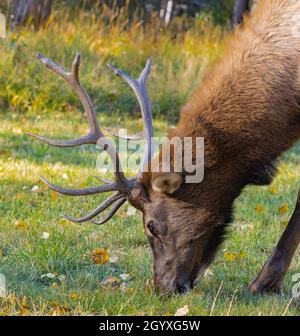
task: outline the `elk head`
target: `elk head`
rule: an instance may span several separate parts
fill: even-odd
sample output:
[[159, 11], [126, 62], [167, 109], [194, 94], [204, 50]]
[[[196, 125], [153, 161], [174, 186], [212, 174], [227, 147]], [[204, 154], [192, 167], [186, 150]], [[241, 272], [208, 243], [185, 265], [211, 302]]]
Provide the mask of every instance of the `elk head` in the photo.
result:
[[[111, 218], [127, 200], [143, 214], [144, 229], [152, 250], [153, 256], [154, 281], [157, 289], [161, 292], [186, 292], [192, 288], [198, 276], [203, 272], [214, 257], [215, 251], [221, 240], [223, 234], [226, 221], [221, 209], [217, 212], [215, 204], [217, 199], [207, 198], [212, 189], [203, 187], [202, 197], [195, 193], [195, 186], [186, 184], [184, 174], [171, 172], [167, 173], [155, 173], [147, 172], [147, 168], [153, 157], [153, 132], [151, 107], [146, 88], [146, 81], [151, 69], [151, 61], [149, 60], [138, 79], [133, 79], [122, 71], [110, 66], [114, 73], [126, 81], [135, 93], [139, 102], [144, 123], [142, 135], [146, 140], [145, 156], [139, 173], [136, 178], [126, 178], [122, 170], [118, 154], [116, 150], [104, 146], [113, 163], [115, 170], [115, 181], [107, 181], [101, 178], [99, 179], [105, 183], [99, 186], [80, 189], [67, 189], [61, 188], [41, 178], [50, 188], [59, 193], [70, 196], [79, 196], [113, 192], [110, 197], [94, 210], [85, 216], [77, 219], [65, 216], [68, 220], [78, 223], [89, 221], [99, 225], [103, 224]], [[71, 147], [89, 144], [102, 144], [105, 137], [97, 120], [91, 100], [79, 80], [80, 55], [77, 54], [73, 63], [71, 71], [67, 71], [46, 57], [38, 55], [38, 59], [48, 68], [62, 77], [76, 92], [84, 108], [89, 124], [89, 133], [85, 136], [76, 140], [57, 141], [30, 133], [28, 134], [50, 145], [61, 147]], [[107, 213], [100, 220], [91, 220], [107, 209]], [[105, 129], [110, 133], [115, 134], [111, 129]], [[130, 139], [139, 138], [139, 136], [134, 136]]]

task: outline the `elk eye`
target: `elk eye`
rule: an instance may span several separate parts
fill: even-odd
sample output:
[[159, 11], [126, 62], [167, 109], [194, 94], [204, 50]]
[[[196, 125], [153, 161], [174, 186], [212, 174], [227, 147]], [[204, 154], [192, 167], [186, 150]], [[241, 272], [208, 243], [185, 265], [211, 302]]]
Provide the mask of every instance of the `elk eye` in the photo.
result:
[[150, 221], [147, 225], [148, 230], [153, 234], [156, 232], [154, 232], [155, 230], [155, 226], [154, 221]]

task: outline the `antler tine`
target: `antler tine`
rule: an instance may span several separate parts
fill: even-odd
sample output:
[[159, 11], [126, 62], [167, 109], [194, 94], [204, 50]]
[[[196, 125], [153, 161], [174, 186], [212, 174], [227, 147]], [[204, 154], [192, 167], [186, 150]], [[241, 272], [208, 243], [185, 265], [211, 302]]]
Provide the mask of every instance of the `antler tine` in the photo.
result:
[[115, 183], [108, 184], [95, 187], [91, 187], [79, 189], [68, 189], [59, 187], [51, 183], [47, 180], [44, 178], [40, 176], [40, 179], [51, 189], [61, 194], [63, 194], [69, 196], [81, 196], [92, 195], [100, 193], [107, 192], [116, 191], [117, 189], [117, 184]]
[[90, 221], [94, 224], [101, 225], [105, 223], [113, 217], [114, 215], [126, 201], [126, 198], [118, 200], [112, 208], [108, 213], [108, 214], [98, 221]]
[[61, 141], [47, 138], [47, 137], [42, 136], [29, 132], [24, 133], [26, 134], [50, 145], [58, 147], [73, 147], [80, 146], [84, 144], [88, 144], [93, 143], [90, 136], [86, 136], [78, 139]]
[[79, 70], [81, 62], [81, 57], [79, 53], [77, 53], [72, 64], [72, 68], [71, 72], [69, 72], [59, 65], [54, 62], [50, 59], [40, 54], [37, 54], [37, 58], [49, 69], [61, 76], [76, 92], [83, 106], [88, 120], [89, 126], [89, 133], [85, 136], [78, 139], [61, 141], [55, 140], [28, 132], [27, 134], [36, 138], [50, 145], [61, 147], [73, 147], [82, 145], [87, 144], [96, 144], [99, 138], [105, 137], [101, 130], [99, 126], [93, 106], [90, 98], [85, 90], [80, 83], [79, 78]]
[[144, 139], [143, 132], [138, 133], [134, 135], [132, 135], [124, 136], [119, 134], [114, 130], [110, 128], [106, 127], [104, 129], [111, 135], [115, 137], [117, 137], [124, 140], [131, 140], [133, 141], [140, 140]]
[[87, 215], [77, 219], [64, 215], [61, 216], [64, 217], [64, 218], [76, 223], [80, 223], [88, 221], [98, 215], [114, 203], [118, 200], [121, 199], [126, 201], [126, 200], [125, 196], [118, 192], [117, 192], [107, 199], [99, 206]]
[[103, 178], [98, 176], [94, 176], [95, 179], [99, 180], [104, 183], [107, 184], [112, 184], [113, 182], [113, 181], [106, 179]]
[[[46, 67], [63, 78], [76, 92], [84, 108], [89, 125], [89, 133], [79, 139], [62, 141], [49, 139], [49, 138], [31, 133], [26, 133], [50, 145], [61, 147], [73, 147], [88, 144], [100, 144], [100, 146], [106, 150], [111, 160], [112, 160], [115, 171], [116, 184], [112, 187], [116, 186], [119, 191], [126, 192], [129, 190], [131, 185], [124, 175], [121, 168], [118, 154], [115, 148], [105, 148], [105, 141], [102, 142], [98, 140], [104, 140], [106, 139], [99, 125], [93, 105], [89, 96], [80, 82], [79, 77], [79, 70], [81, 62], [81, 57], [79, 53], [76, 53], [70, 73], [62, 67], [43, 55], [38, 54], [37, 57]], [[91, 194], [89, 190], [73, 190], [75, 191], [65, 190], [56, 186], [52, 186], [59, 192], [59, 190], [66, 191], [66, 194], [71, 195], [75, 195], [84, 193]], [[102, 185], [100, 189], [92, 189], [92, 192], [99, 190], [100, 193], [107, 190]]]
[[152, 160], [154, 148], [153, 143], [153, 128], [152, 121], [151, 104], [148, 95], [146, 86], [147, 80], [151, 70], [152, 63], [149, 58], [140, 76], [137, 80], [131, 77], [121, 70], [116, 68], [111, 65], [108, 65], [111, 70], [118, 76], [119, 76], [127, 82], [134, 92], [139, 102], [141, 110], [144, 125], [143, 132], [143, 137], [145, 138], [147, 147], [145, 155], [140, 171], [139, 175], [148, 168], [148, 163]]

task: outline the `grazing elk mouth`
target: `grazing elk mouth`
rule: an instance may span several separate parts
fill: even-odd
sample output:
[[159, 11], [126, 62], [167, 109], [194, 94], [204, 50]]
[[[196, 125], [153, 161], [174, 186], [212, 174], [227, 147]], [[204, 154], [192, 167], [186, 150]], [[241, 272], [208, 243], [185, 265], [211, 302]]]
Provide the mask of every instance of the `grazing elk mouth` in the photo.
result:
[[170, 286], [168, 285], [163, 285], [159, 282], [155, 284], [156, 291], [159, 295], [166, 296], [174, 294], [186, 294], [191, 290], [193, 289], [193, 282], [189, 281], [173, 281]]
[[177, 285], [175, 291], [176, 294], [187, 294], [193, 287], [189, 281], [188, 283], [180, 284]]
[[201, 280], [205, 273], [208, 268], [208, 265], [204, 265], [203, 267], [202, 265], [197, 275], [194, 279], [195, 280], [190, 280], [180, 283], [182, 282], [178, 282], [175, 288], [174, 292], [178, 294], [186, 294], [195, 287], [196, 284]]
[[158, 293], [162, 295], [175, 294], [186, 294], [191, 290], [192, 290], [197, 283], [204, 276], [205, 272], [208, 268], [208, 264], [202, 265], [196, 276], [194, 275], [187, 277], [186, 273], [171, 280], [168, 279], [168, 275], [161, 278], [158, 276], [156, 276], [155, 286]]
[[197, 283], [198, 282], [200, 281], [208, 267], [208, 265], [206, 265], [201, 267], [197, 276], [194, 280], [180, 281], [175, 282], [175, 285], [173, 291], [176, 294], [186, 294], [191, 290], [192, 290]]

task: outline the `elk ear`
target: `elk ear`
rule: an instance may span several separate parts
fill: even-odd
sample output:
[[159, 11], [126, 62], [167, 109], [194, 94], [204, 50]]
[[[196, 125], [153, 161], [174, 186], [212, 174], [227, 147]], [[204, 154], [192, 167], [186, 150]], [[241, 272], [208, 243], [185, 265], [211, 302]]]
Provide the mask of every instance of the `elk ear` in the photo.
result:
[[165, 173], [157, 176], [152, 179], [152, 187], [154, 191], [159, 192], [166, 194], [172, 194], [177, 190], [178, 190], [181, 184], [182, 184], [183, 178], [181, 174], [175, 173]]

